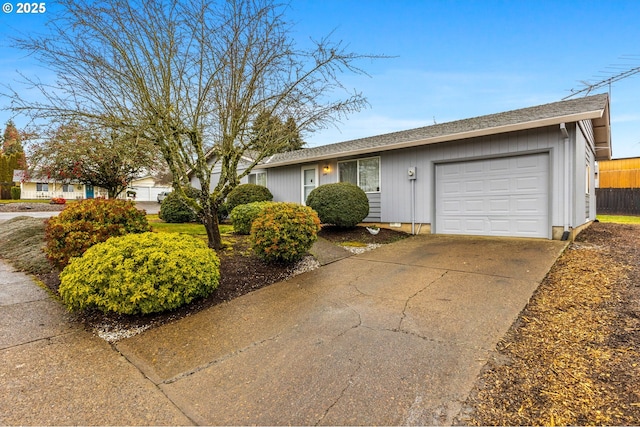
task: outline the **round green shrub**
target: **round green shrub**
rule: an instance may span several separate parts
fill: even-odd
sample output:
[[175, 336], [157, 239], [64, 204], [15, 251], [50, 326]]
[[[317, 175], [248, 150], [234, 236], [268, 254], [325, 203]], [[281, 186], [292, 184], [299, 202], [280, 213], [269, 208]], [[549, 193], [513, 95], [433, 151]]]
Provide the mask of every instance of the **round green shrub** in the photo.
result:
[[220, 277], [220, 262], [215, 252], [207, 247], [203, 241], [190, 236], [168, 233], [149, 233], [133, 234], [109, 239], [88, 249], [81, 258], [74, 258], [60, 275], [61, 282], [59, 292], [65, 304], [70, 310], [80, 310], [88, 308], [95, 308], [105, 312], [114, 312], [124, 314], [152, 313], [175, 309], [199, 297], [206, 297], [218, 286]]
[[348, 183], [334, 183], [320, 186], [311, 191], [306, 200], [306, 204], [316, 211], [320, 219], [323, 224], [330, 224], [346, 228], [353, 227], [362, 222], [367, 216], [369, 212], [369, 202], [366, 194], [362, 189], [355, 185]]
[[264, 207], [272, 203], [267, 201], [268, 202], [254, 202], [237, 206], [231, 211], [230, 217], [235, 233], [240, 234], [249, 235], [251, 231], [251, 227], [253, 222], [260, 214]]
[[[158, 217], [163, 221], [169, 223], [184, 223], [195, 222], [197, 219], [195, 212], [190, 208], [184, 200], [177, 192], [173, 191], [166, 196], [162, 202]], [[197, 197], [197, 190], [193, 189], [187, 189], [186, 192], [189, 197]]]
[[273, 195], [267, 187], [255, 184], [241, 184], [234, 188], [228, 195], [226, 201], [226, 206], [229, 213], [237, 206], [248, 203], [273, 200]]
[[150, 231], [150, 226], [143, 211], [137, 209], [134, 202], [117, 199], [88, 199], [69, 204], [60, 214], [47, 220], [45, 231], [45, 253], [52, 264], [61, 269], [65, 267], [72, 257], [79, 257], [90, 247], [111, 237], [123, 235], [129, 233], [140, 233]]
[[293, 203], [278, 202], [270, 204], [264, 207], [257, 218], [253, 222], [251, 230], [251, 239], [254, 252], [265, 261], [274, 262], [292, 262], [301, 258], [310, 248], [317, 239], [317, 234], [320, 229], [320, 221], [315, 211], [309, 207]]

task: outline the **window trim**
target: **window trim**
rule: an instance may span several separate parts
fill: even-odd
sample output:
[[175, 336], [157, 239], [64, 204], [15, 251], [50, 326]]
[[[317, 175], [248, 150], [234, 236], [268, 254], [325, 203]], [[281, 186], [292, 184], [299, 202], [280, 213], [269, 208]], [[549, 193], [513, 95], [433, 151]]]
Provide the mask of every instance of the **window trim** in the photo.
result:
[[[256, 177], [255, 180], [257, 185], [262, 185], [266, 187], [268, 182], [268, 175], [266, 170], [253, 170], [247, 177], [247, 182], [250, 183], [250, 178], [252, 175]], [[260, 175], [258, 174], [263, 174], [264, 176], [264, 180], [265, 184], [257, 184], [258, 178], [257, 180], [257, 175]]]
[[49, 183], [43, 182], [37, 182], [36, 185], [36, 191], [39, 192], [49, 192]]
[[381, 156], [371, 156], [367, 157], [352, 159], [338, 161], [337, 171], [338, 173], [338, 183], [340, 179], [339, 169], [341, 163], [356, 162], [356, 174], [357, 186], [361, 189], [360, 182], [360, 161], [366, 160], [377, 159], [378, 161], [378, 191], [364, 191], [368, 194], [373, 194], [380, 193], [382, 185], [381, 174]]

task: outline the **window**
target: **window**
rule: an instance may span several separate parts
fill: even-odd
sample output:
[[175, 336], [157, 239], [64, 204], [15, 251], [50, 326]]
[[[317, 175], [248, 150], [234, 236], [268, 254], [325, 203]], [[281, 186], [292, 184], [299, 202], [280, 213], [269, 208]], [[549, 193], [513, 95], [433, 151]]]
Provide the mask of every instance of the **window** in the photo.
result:
[[249, 183], [264, 186], [266, 187], [267, 183], [267, 176], [266, 172], [255, 172], [248, 175], [248, 181]]
[[36, 191], [42, 191], [44, 192], [49, 191], [48, 188], [48, 183], [36, 183]]
[[73, 185], [69, 184], [63, 184], [63, 192], [69, 192], [67, 193], [74, 192], [74, 188]]
[[365, 192], [380, 192], [380, 157], [369, 158], [339, 162], [338, 166], [339, 182], [348, 182], [359, 186]]
[[585, 192], [586, 194], [590, 194], [591, 190], [591, 173], [590, 166], [588, 163], [586, 166], [586, 185]]

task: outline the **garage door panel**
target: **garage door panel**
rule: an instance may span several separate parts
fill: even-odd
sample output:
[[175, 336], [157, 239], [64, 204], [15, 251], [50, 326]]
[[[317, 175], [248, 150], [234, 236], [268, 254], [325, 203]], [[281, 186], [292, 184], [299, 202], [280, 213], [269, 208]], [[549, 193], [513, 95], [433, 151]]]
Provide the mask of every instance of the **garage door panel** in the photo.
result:
[[501, 219], [492, 218], [489, 222], [490, 229], [488, 234], [498, 234], [509, 233], [510, 222], [507, 218]]
[[475, 180], [464, 183], [465, 189], [465, 193], [469, 194], [473, 194], [475, 193], [480, 194], [484, 193], [485, 189], [484, 188], [484, 182], [481, 180]]
[[466, 229], [470, 230], [472, 232], [480, 233], [484, 233], [486, 224], [485, 223], [482, 219], [467, 218], [463, 223], [464, 223]]
[[499, 192], [503, 192], [508, 193], [510, 190], [510, 180], [507, 178], [503, 178], [499, 179], [490, 179], [489, 184], [489, 191], [494, 192], [492, 193]]
[[539, 205], [545, 201], [540, 198], [516, 198], [515, 200], [516, 204], [515, 209], [519, 212], [533, 214], [537, 214], [539, 210]]
[[457, 181], [451, 181], [443, 184], [443, 188], [442, 190], [444, 195], [458, 197], [461, 193], [462, 186], [461, 182]]
[[508, 214], [510, 211], [510, 207], [511, 203], [509, 198], [504, 198], [500, 199], [494, 199], [490, 200], [490, 212], [497, 214]]
[[463, 212], [462, 206], [463, 202], [462, 200], [445, 200], [447, 201], [443, 201], [442, 206], [443, 213], [448, 214], [459, 214]]
[[478, 174], [482, 174], [484, 173], [484, 169], [482, 165], [467, 163], [462, 163], [463, 167], [458, 169], [464, 171], [465, 174], [469, 175]]
[[466, 200], [463, 205], [464, 207], [463, 213], [470, 214], [477, 213], [481, 213], [485, 211], [484, 202], [483, 200]]
[[541, 176], [528, 176], [530, 177], [518, 178], [514, 179], [515, 185], [515, 192], [530, 191], [535, 191], [539, 192], [541, 184], [543, 184], [546, 180]]
[[508, 171], [510, 168], [510, 159], [508, 158], [501, 158], [499, 159], [490, 159], [488, 162], [488, 170], [494, 172], [492, 171], [501, 172]]
[[435, 233], [533, 237], [543, 237], [548, 238], [550, 234], [548, 205], [549, 201], [549, 157], [547, 153], [520, 156], [436, 165], [436, 206]]

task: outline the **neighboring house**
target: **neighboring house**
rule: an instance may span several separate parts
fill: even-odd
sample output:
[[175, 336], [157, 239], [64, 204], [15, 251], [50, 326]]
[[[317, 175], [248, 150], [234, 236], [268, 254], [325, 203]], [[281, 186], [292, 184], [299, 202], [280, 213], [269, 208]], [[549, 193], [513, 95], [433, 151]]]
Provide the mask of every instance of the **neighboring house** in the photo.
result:
[[20, 183], [21, 193], [21, 199], [33, 200], [34, 199], [48, 199], [60, 197], [70, 200], [100, 197], [107, 197], [107, 191], [104, 189], [78, 183], [61, 183], [47, 178], [39, 177], [32, 177], [23, 170], [14, 170], [13, 181]]
[[[246, 181], [266, 185], [274, 195], [274, 200], [304, 203], [309, 192], [321, 184], [352, 181], [366, 192], [370, 202], [370, 214], [364, 221], [418, 233], [529, 237], [552, 239], [570, 238], [584, 225], [595, 219], [595, 162], [611, 159], [609, 96], [602, 94], [543, 105], [339, 143], [276, 154], [255, 167]], [[218, 181], [214, 169], [213, 186]]]
[[640, 215], [640, 158], [625, 158], [620, 159], [600, 161], [597, 166], [598, 176], [596, 187], [597, 201], [597, 212], [605, 214], [636, 215]]
[[[163, 192], [168, 192], [172, 191], [172, 187], [169, 185], [165, 185], [157, 184], [155, 178], [151, 176], [145, 176], [132, 181], [130, 185], [126, 190], [122, 192], [120, 197], [124, 198], [133, 199], [137, 201], [151, 201], [156, 202], [159, 194]], [[135, 192], [135, 198], [130, 195]]]

